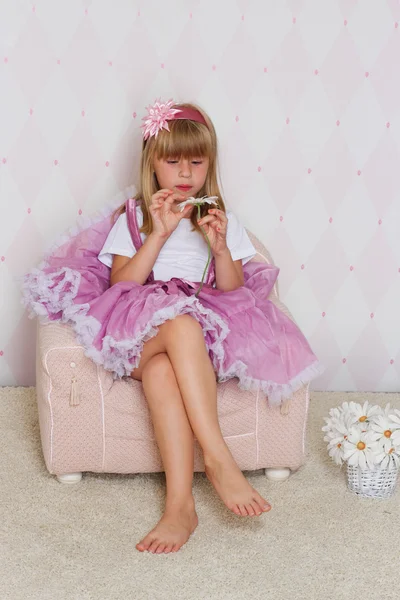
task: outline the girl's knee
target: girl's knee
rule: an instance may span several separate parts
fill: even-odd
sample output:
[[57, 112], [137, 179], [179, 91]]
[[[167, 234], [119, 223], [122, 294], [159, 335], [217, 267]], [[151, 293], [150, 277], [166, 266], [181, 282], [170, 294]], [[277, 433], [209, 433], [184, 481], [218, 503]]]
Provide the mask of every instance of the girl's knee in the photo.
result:
[[182, 314], [184, 315], [179, 315], [173, 319], [165, 322], [162, 326], [165, 329], [171, 331], [175, 334], [181, 332], [185, 334], [189, 331], [196, 329], [200, 329], [201, 331], [201, 326], [197, 319], [189, 314]]
[[173, 373], [172, 365], [168, 356], [166, 353], [162, 352], [151, 357], [146, 363], [143, 368], [142, 373], [142, 382], [145, 378], [150, 379], [158, 379], [162, 382]]

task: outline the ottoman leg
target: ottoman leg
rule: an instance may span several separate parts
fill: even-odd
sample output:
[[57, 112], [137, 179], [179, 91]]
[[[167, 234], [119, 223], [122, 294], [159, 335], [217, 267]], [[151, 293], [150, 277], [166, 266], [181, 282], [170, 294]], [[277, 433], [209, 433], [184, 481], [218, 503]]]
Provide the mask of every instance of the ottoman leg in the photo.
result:
[[80, 482], [82, 478], [82, 474], [83, 473], [79, 472], [77, 473], [73, 473], [57, 475], [57, 479], [60, 483], [67, 484], [75, 484]]
[[275, 468], [266, 468], [265, 470], [265, 474], [268, 480], [275, 481], [284, 481], [288, 479], [292, 471], [288, 468], [283, 468], [279, 469]]

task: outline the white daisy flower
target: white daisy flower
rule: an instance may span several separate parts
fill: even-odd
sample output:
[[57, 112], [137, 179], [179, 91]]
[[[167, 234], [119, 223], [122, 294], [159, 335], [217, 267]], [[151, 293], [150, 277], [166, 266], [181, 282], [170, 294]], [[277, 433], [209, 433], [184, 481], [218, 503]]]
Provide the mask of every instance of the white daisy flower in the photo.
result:
[[343, 443], [344, 449], [343, 458], [350, 466], [358, 466], [363, 470], [367, 469], [376, 470], [375, 457], [374, 434], [370, 431], [361, 431], [356, 427], [352, 427], [347, 438]]
[[207, 196], [203, 196], [202, 198], [198, 198], [190, 197], [186, 200], [183, 202], [178, 204], [179, 207], [181, 212], [184, 210], [185, 206], [190, 205], [196, 205], [198, 206], [206, 203], [211, 204], [217, 205], [218, 196], [213, 196], [208, 198]]
[[[389, 415], [390, 420], [394, 423], [396, 428], [392, 433], [392, 441], [396, 446], [400, 445], [400, 410], [396, 409], [395, 408], [393, 413]], [[393, 423], [392, 426], [393, 428]]]
[[350, 466], [358, 466], [362, 469], [376, 470], [377, 467], [386, 468], [395, 468], [400, 467], [400, 410], [390, 408], [389, 402], [384, 409], [377, 405], [372, 406], [366, 401], [363, 405], [352, 402], [344, 402], [341, 406], [331, 409], [329, 413], [330, 417], [324, 419], [327, 424], [321, 429], [326, 432], [324, 441], [328, 442], [328, 448], [329, 454], [336, 464], [340, 464], [346, 460]]
[[354, 412], [353, 407], [354, 407], [356, 403], [352, 401], [350, 403], [346, 402], [343, 402], [342, 405], [334, 408], [330, 409], [329, 413], [331, 416], [339, 418], [343, 413], [348, 413]]
[[371, 431], [376, 432], [376, 440], [383, 442], [388, 439], [393, 440], [393, 434], [395, 431], [400, 429], [400, 418], [398, 423], [394, 421], [392, 421], [390, 416], [377, 415], [371, 423], [370, 426]]
[[362, 407], [359, 403], [353, 403], [352, 409], [358, 421], [361, 423], [371, 419], [374, 415], [382, 413], [381, 407], [377, 405], [371, 406], [367, 400]]
[[330, 457], [339, 465], [343, 463], [344, 443], [347, 439], [352, 426], [353, 421], [352, 416], [341, 413], [340, 418], [332, 418], [334, 419], [325, 418], [327, 425], [321, 428], [328, 433], [323, 440], [328, 442], [328, 452]]
[[400, 459], [399, 448], [394, 447], [390, 439], [384, 438], [372, 445], [372, 450], [374, 451], [376, 464], [385, 469], [389, 469], [396, 468], [400, 466]]

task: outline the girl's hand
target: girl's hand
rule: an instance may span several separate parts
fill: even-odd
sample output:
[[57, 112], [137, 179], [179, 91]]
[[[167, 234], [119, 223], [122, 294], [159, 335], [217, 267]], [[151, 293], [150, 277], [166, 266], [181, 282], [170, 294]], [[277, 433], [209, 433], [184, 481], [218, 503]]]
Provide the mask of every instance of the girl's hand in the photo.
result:
[[173, 192], [173, 190], [167, 189], [161, 189], [152, 196], [149, 210], [153, 223], [153, 232], [162, 238], [168, 238], [176, 228], [183, 217], [184, 217], [190, 212], [193, 207], [189, 205], [181, 212], [174, 212], [172, 209], [175, 200], [185, 199], [185, 195], [180, 193]]
[[228, 220], [225, 213], [218, 209], [208, 209], [209, 214], [198, 221], [199, 226], [201, 227], [208, 237], [213, 255], [217, 256], [226, 252], [227, 248], [227, 244], [226, 240]]

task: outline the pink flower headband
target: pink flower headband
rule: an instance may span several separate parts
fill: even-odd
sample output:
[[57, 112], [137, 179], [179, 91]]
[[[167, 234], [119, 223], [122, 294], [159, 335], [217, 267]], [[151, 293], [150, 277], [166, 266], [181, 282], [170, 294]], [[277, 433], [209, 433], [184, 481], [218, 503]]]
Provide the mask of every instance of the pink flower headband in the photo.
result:
[[207, 123], [199, 111], [191, 108], [175, 109], [171, 107], [176, 104], [172, 99], [163, 104], [159, 98], [152, 106], [147, 106], [148, 115], [143, 118], [144, 124], [140, 126], [144, 129], [143, 134], [144, 140], [154, 135], [157, 137], [159, 131], [163, 128], [170, 132], [167, 121], [178, 119], [188, 119], [199, 122], [207, 126]]

